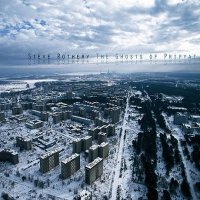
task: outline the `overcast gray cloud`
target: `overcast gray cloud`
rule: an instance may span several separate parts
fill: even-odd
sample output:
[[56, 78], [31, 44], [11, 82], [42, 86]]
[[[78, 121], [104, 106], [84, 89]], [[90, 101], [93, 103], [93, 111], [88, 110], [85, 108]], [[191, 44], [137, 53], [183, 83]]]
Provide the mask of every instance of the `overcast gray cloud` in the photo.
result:
[[116, 52], [120, 51], [129, 53], [159, 51], [192, 51], [198, 53], [200, 44], [200, 0], [108, 0], [56, 0], [42, 1], [34, 0], [0, 0], [0, 56], [1, 62], [6, 61], [10, 62], [11, 58], [25, 58], [28, 52], [38, 53], [73, 52]]

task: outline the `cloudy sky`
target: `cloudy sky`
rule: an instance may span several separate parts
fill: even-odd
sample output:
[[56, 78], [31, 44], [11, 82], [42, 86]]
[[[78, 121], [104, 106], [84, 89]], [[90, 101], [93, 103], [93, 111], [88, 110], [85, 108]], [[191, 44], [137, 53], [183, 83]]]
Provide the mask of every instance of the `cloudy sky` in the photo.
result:
[[46, 1], [30, 0], [0, 0], [0, 62], [9, 62], [15, 58], [26, 58], [28, 52], [35, 53], [52, 53], [59, 52], [76, 53], [89, 52], [87, 53], [110, 52], [142, 53], [149, 52], [192, 51], [198, 54], [200, 43], [200, 0], [50, 0]]

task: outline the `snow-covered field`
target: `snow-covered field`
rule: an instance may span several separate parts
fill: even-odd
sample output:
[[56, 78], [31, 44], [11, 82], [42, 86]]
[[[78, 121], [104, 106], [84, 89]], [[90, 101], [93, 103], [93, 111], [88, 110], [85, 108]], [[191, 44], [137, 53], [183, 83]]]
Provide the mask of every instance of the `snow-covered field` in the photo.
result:
[[5, 92], [12, 92], [21, 91], [33, 88], [35, 87], [35, 83], [40, 82], [47, 82], [58, 81], [55, 79], [28, 79], [26, 80], [4, 80], [4, 83], [0, 84], [0, 93]]

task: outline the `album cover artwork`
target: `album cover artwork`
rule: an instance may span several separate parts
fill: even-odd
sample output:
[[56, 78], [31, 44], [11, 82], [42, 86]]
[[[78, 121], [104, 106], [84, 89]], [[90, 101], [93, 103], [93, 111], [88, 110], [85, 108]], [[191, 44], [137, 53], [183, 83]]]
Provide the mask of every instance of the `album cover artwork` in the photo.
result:
[[0, 199], [5, 200], [196, 200], [200, 199], [200, 0], [48, 0], [44, 1], [34, 0], [0, 0]]

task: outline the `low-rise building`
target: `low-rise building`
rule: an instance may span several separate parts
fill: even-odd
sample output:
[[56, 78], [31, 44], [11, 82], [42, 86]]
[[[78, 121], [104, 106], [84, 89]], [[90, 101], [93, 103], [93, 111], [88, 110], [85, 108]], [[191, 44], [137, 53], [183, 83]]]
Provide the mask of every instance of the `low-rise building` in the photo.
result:
[[41, 128], [43, 126], [43, 122], [40, 120], [33, 120], [28, 122], [27, 121], [26, 126], [27, 128], [32, 129]]

